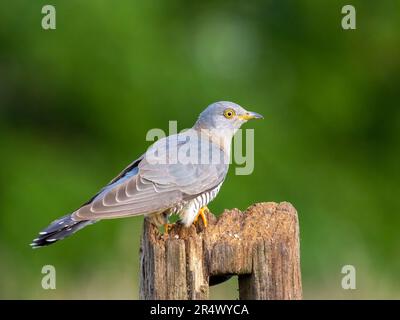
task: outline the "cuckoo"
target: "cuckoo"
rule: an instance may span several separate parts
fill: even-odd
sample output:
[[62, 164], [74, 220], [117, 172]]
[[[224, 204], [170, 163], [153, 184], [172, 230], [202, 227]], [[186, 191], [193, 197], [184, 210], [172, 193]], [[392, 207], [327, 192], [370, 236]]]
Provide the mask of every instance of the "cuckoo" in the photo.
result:
[[247, 111], [236, 103], [222, 101], [211, 104], [201, 113], [193, 127], [183, 132], [157, 140], [144, 154], [134, 161], [94, 196], [75, 211], [54, 221], [46, 228], [40, 232], [38, 237], [30, 245], [35, 248], [52, 244], [67, 237], [81, 229], [100, 220], [143, 215], [158, 227], [164, 225], [168, 232], [169, 218], [173, 213], [179, 216], [178, 222], [188, 227], [195, 222], [200, 216], [206, 228], [207, 222], [204, 212], [207, 208], [208, 203], [216, 197], [225, 179], [228, 170], [231, 145], [232, 138], [241, 125], [249, 120], [263, 118], [258, 113]]

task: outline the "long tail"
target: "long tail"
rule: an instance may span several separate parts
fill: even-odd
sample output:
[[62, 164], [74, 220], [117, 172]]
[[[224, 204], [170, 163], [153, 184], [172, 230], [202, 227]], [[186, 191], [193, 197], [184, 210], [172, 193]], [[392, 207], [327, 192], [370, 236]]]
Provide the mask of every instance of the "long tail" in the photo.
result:
[[50, 225], [39, 233], [39, 237], [33, 240], [31, 244], [32, 248], [37, 248], [50, 245], [69, 236], [83, 228], [87, 226], [96, 222], [96, 220], [91, 220], [75, 221], [71, 215], [66, 215], [57, 220], [53, 221]]

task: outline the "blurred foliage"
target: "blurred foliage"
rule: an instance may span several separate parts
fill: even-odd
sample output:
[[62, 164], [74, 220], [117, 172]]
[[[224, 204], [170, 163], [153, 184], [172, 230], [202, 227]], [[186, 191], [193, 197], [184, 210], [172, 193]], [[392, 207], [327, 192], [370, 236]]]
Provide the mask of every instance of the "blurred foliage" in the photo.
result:
[[[138, 251], [142, 217], [101, 222], [53, 246], [33, 251], [28, 245], [40, 229], [56, 218], [74, 210], [130, 162], [141, 154], [149, 144], [144, 137], [150, 128], [168, 129], [168, 120], [178, 120], [179, 129], [190, 127], [202, 109], [213, 101], [230, 100], [265, 115], [265, 120], [245, 125], [255, 129], [255, 172], [249, 176], [235, 176], [232, 168], [219, 196], [209, 207], [215, 212], [234, 207], [244, 209], [253, 202], [289, 200], [298, 209], [300, 221], [303, 285], [305, 298], [400, 298], [399, 255], [400, 195], [400, 107], [400, 2], [395, 0], [373, 1], [352, 0], [357, 12], [357, 30], [345, 31], [341, 28], [341, 9], [348, 1], [212, 1], [190, 2], [179, 0], [160, 1], [53, 0], [57, 13], [57, 30], [45, 31], [41, 27], [43, 1], [14, 0], [0, 3], [0, 133], [1, 137], [0, 206], [0, 298], [138, 298]], [[343, 291], [340, 286], [341, 267], [350, 263], [357, 268], [357, 291]], [[41, 267], [51, 263], [57, 268], [57, 290], [44, 291], [41, 287]], [[236, 298], [235, 281], [212, 289], [213, 298]]]

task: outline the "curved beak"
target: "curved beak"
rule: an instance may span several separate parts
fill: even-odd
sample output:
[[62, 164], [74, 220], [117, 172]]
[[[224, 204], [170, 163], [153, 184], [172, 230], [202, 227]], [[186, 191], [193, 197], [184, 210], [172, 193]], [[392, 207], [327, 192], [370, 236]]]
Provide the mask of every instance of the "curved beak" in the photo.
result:
[[247, 122], [247, 120], [256, 119], [261, 119], [265, 118], [261, 115], [255, 112], [251, 112], [249, 111], [245, 113], [245, 114], [237, 116], [242, 120], [246, 120]]

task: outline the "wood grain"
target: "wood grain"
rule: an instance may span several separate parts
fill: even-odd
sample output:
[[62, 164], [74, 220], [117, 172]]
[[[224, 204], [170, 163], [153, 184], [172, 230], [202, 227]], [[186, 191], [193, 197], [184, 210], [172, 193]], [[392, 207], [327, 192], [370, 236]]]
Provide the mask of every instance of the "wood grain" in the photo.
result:
[[197, 226], [193, 225], [189, 228], [177, 225], [166, 235], [160, 235], [156, 227], [145, 220], [141, 239], [140, 264], [141, 271], [140, 286], [140, 299], [182, 299], [199, 300], [208, 299], [210, 283], [217, 283], [227, 279], [232, 275], [238, 275], [239, 299], [302, 299], [300, 262], [299, 226], [297, 212], [291, 204], [286, 202], [280, 203], [266, 202], [253, 205], [243, 212], [237, 209], [225, 210], [218, 219], [210, 213], [207, 214], [209, 225], [204, 229], [201, 221]]

